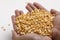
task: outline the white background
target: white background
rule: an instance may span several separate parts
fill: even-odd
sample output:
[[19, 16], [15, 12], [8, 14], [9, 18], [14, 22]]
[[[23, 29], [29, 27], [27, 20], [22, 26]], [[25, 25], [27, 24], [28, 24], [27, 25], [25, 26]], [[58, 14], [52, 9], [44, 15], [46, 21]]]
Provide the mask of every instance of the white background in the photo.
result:
[[[11, 15], [15, 14], [14, 13], [14, 10], [16, 9], [23, 10], [26, 14], [27, 9], [26, 11], [25, 7], [28, 2], [34, 3], [32, 2], [37, 2], [44, 6], [47, 10], [53, 9], [52, 8], [57, 10], [60, 11], [60, 0], [0, 0], [0, 36], [0, 40], [13, 40], [11, 39], [12, 33], [11, 35], [11, 30], [13, 30], [13, 28], [11, 20]], [[4, 31], [1, 29], [2, 25], [6, 30], [7, 31]], [[10, 24], [10, 26], [7, 25]]]

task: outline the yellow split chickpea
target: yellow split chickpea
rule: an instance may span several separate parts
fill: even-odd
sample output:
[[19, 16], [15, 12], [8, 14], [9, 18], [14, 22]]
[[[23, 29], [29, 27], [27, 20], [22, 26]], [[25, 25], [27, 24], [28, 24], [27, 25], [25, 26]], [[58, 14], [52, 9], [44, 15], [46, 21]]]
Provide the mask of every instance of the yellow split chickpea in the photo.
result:
[[23, 14], [19, 15], [21, 16], [16, 17], [16, 23], [15, 21], [17, 28], [16, 30], [18, 34], [24, 35], [30, 33], [35, 33], [39, 35], [47, 36], [51, 37], [52, 33], [53, 23], [52, 23], [54, 16], [48, 12], [44, 10], [35, 9], [35, 11], [34, 9], [31, 13]]

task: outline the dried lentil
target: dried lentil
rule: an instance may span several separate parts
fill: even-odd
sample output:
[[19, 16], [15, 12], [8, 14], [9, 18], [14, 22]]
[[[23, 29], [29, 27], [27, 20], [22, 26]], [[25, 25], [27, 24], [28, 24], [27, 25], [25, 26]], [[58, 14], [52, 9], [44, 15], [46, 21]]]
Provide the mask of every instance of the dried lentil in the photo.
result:
[[34, 9], [36, 10], [34, 10], [30, 13], [24, 14], [19, 15], [21, 16], [16, 17], [16, 24], [18, 28], [16, 29], [18, 30], [17, 33], [25, 35], [23, 34], [34, 33], [41, 35], [46, 36], [47, 36], [51, 37], [52, 31], [51, 30], [53, 26], [52, 20], [53, 22], [54, 15], [53, 15], [48, 12], [44, 10]]

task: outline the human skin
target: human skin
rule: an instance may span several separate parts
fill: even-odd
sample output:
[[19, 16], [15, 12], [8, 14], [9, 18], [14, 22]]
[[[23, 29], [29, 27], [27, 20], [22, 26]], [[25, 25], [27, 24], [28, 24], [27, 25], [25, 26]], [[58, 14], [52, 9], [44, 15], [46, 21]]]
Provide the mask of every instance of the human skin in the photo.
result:
[[[52, 35], [52, 39], [46, 36], [43, 36], [35, 34], [29, 34], [21, 36], [20, 36], [14, 31], [12, 31], [12, 39], [14, 40], [18, 40], [16, 39], [21, 40], [26, 40], [24, 39], [29, 40], [27, 39], [31, 40], [60, 40], [60, 20], [59, 22], [60, 18], [60, 13], [59, 15], [60, 12], [57, 11], [53, 9], [51, 9], [50, 13], [55, 14], [55, 17], [53, 23], [54, 27], [52, 29], [53, 34]], [[44, 7], [39, 4], [35, 2], [32, 4], [33, 3], [29, 3], [26, 5], [26, 9], [30, 12], [35, 9], [37, 8], [38, 9], [43, 9], [47, 11]], [[16, 10], [15, 13], [15, 15], [12, 15], [12, 19], [14, 30], [16, 30], [15, 19], [15, 17], [20, 16], [18, 15], [24, 14], [23, 11], [19, 10]], [[21, 39], [22, 36], [23, 39]], [[49, 11], [48, 10], [48, 12], [49, 12]], [[36, 39], [36, 38], [37, 38], [38, 39]]]

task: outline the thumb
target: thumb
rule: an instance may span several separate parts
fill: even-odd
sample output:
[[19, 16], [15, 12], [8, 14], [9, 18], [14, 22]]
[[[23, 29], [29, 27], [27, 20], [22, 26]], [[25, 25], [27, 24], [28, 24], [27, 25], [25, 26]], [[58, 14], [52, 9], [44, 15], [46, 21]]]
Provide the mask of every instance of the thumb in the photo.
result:
[[55, 9], [51, 9], [50, 13], [53, 14], [57, 15], [60, 14], [60, 12], [56, 11]]

